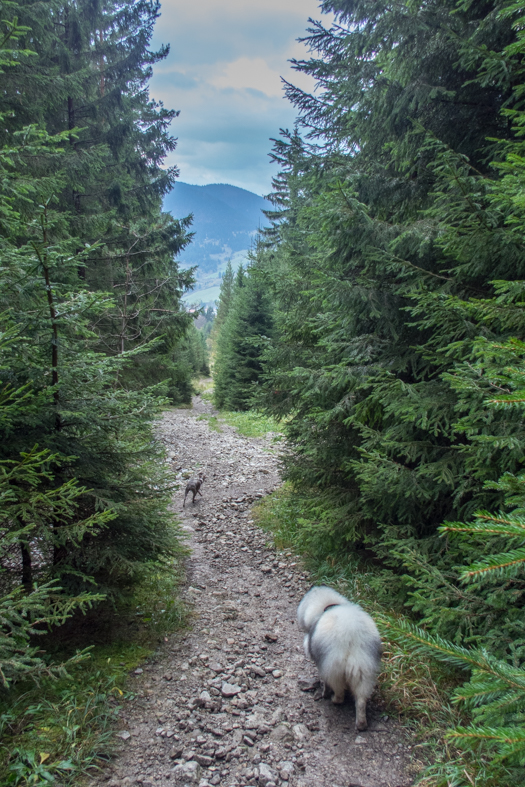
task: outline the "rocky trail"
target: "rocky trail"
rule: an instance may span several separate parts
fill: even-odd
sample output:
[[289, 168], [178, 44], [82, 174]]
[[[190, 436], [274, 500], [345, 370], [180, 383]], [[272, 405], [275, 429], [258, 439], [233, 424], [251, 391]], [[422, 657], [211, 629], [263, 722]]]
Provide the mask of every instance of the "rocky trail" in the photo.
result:
[[398, 723], [387, 716], [377, 695], [368, 705], [369, 731], [356, 734], [354, 706], [350, 699], [340, 708], [318, 697], [316, 667], [305, 659], [295, 620], [297, 604], [310, 583], [292, 552], [278, 553], [267, 545], [268, 536], [254, 524], [250, 512], [252, 503], [279, 485], [278, 461], [270, 436], [263, 439], [246, 438], [222, 423], [220, 432], [212, 431], [201, 415], [213, 412], [210, 404], [197, 396], [192, 410], [170, 410], [164, 416], [160, 431], [175, 470], [207, 473], [201, 494], [192, 506], [190, 494], [183, 510], [183, 486], [172, 505], [188, 534], [192, 551], [187, 563], [186, 598], [195, 610], [190, 629], [171, 636], [150, 661], [130, 675], [129, 685], [136, 698], [125, 704], [120, 719], [121, 749], [110, 767], [91, 782], [92, 787], [154, 787], [158, 785], [246, 787], [250, 785], [304, 787], [408, 787], [413, 781], [410, 775], [411, 743]]

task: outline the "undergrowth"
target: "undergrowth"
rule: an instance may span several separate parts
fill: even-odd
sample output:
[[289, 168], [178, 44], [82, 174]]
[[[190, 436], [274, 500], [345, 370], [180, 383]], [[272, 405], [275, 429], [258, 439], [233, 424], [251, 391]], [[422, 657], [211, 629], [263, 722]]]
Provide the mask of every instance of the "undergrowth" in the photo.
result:
[[196, 421], [206, 421], [209, 427], [212, 431], [221, 432], [222, 430], [220, 426], [219, 420], [217, 416], [206, 414], [204, 414], [197, 417]]
[[[220, 410], [218, 416], [203, 414], [197, 417], [198, 421], [206, 420], [212, 430], [220, 432], [220, 424], [225, 423], [237, 429], [239, 433], [246, 437], [256, 438], [263, 437], [269, 433], [275, 433], [275, 440], [281, 439], [281, 427], [278, 421], [271, 417], [255, 410], [237, 411]], [[211, 403], [214, 401], [213, 382], [210, 378], [203, 378], [194, 381], [195, 388], [201, 398]]]
[[150, 656], [167, 634], [183, 626], [188, 613], [178, 596], [178, 589], [182, 578], [180, 565], [173, 565], [170, 569], [156, 564], [146, 567], [142, 580], [132, 595], [115, 608], [101, 605], [84, 616], [77, 616], [39, 642], [43, 647], [50, 662], [64, 662], [78, 650], [89, 647], [86, 659], [67, 668], [67, 677], [54, 680], [46, 678], [38, 683], [20, 682], [8, 692], [0, 693], [0, 784], [19, 786], [56, 784], [65, 787], [78, 783], [83, 775], [92, 775], [109, 759], [114, 746], [112, 729], [122, 702], [127, 699], [126, 680], [129, 672]]
[[223, 421], [237, 429], [239, 433], [247, 437], [262, 437], [271, 432], [279, 434], [280, 430], [278, 422], [273, 418], [251, 409], [250, 411], [221, 411], [220, 416]]
[[[269, 433], [275, 433], [274, 441], [281, 439], [280, 425], [275, 419], [260, 412], [254, 410], [244, 411], [236, 411], [220, 410], [218, 416], [207, 414], [202, 414], [197, 417], [197, 421], [207, 421], [211, 430], [221, 432], [220, 423], [225, 423], [237, 429], [239, 433], [246, 437], [253, 438], [263, 437]], [[204, 387], [200, 392], [201, 397], [211, 402], [213, 401], [213, 389]]]
[[201, 377], [193, 379], [192, 383], [195, 393], [202, 395], [205, 393], [209, 393], [212, 388], [213, 383], [210, 377], [201, 376]]

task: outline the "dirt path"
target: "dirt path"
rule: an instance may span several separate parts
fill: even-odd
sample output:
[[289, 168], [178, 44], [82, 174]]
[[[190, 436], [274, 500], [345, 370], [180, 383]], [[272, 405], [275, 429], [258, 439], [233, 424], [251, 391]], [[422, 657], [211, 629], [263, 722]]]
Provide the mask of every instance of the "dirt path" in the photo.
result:
[[186, 594], [196, 612], [191, 631], [173, 636], [152, 661], [131, 675], [130, 684], [137, 697], [125, 706], [121, 719], [122, 750], [110, 769], [91, 784], [113, 787], [175, 785], [244, 787], [248, 785], [304, 787], [406, 787], [413, 782], [407, 772], [412, 748], [397, 723], [387, 717], [377, 700], [368, 704], [369, 729], [366, 733], [355, 734], [353, 703], [338, 707], [303, 689], [316, 681], [315, 667], [304, 659], [300, 635], [294, 622], [297, 604], [309, 583], [290, 552], [278, 554], [266, 545], [267, 536], [254, 525], [250, 515], [251, 502], [274, 489], [279, 483], [277, 459], [269, 439], [247, 439], [223, 424], [221, 433], [209, 429], [207, 421], [197, 416], [212, 412], [210, 404], [196, 397], [193, 410], [173, 410], [165, 414], [161, 430], [175, 469], [207, 472], [202, 496], [183, 510], [181, 493], [173, 503], [190, 537], [192, 554], [188, 562]]

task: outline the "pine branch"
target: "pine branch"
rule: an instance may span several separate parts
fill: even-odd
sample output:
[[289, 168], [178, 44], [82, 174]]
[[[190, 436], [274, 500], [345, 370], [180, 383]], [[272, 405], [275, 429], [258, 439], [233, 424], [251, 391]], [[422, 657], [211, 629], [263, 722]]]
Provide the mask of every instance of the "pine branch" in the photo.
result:
[[497, 554], [483, 559], [472, 564], [461, 571], [460, 576], [461, 580], [466, 582], [484, 576], [492, 575], [504, 578], [509, 578], [515, 576], [520, 570], [525, 562], [525, 545], [524, 547]]
[[432, 654], [439, 660], [462, 669], [474, 669], [500, 679], [510, 688], [525, 691], [525, 671], [514, 667], [492, 656], [484, 649], [469, 649], [455, 645], [436, 635], [432, 635], [403, 619], [395, 619], [384, 616], [380, 618], [382, 624], [395, 639], [405, 644], [411, 651]]
[[520, 515], [509, 515], [505, 519], [503, 516], [497, 517], [484, 514], [478, 511], [475, 515], [479, 521], [467, 524], [461, 523], [448, 523], [438, 528], [441, 533], [453, 532], [451, 533], [465, 533], [481, 535], [497, 535], [523, 538], [525, 535], [525, 518]]

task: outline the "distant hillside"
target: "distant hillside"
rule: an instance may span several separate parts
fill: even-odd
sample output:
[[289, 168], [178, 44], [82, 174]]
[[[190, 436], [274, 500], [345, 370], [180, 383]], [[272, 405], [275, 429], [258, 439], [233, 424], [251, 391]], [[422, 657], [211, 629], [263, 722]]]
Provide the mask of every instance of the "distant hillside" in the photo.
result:
[[272, 208], [270, 204], [263, 198], [249, 191], [227, 184], [213, 184], [200, 186], [177, 182], [170, 194], [165, 197], [164, 210], [171, 212], [174, 217], [178, 218], [186, 216], [191, 212], [194, 216], [192, 231], [196, 233], [193, 242], [181, 255], [181, 263], [187, 267], [194, 265], [199, 265], [198, 277], [222, 270], [228, 260], [233, 254], [248, 250], [258, 228], [268, 222], [260, 210]]

